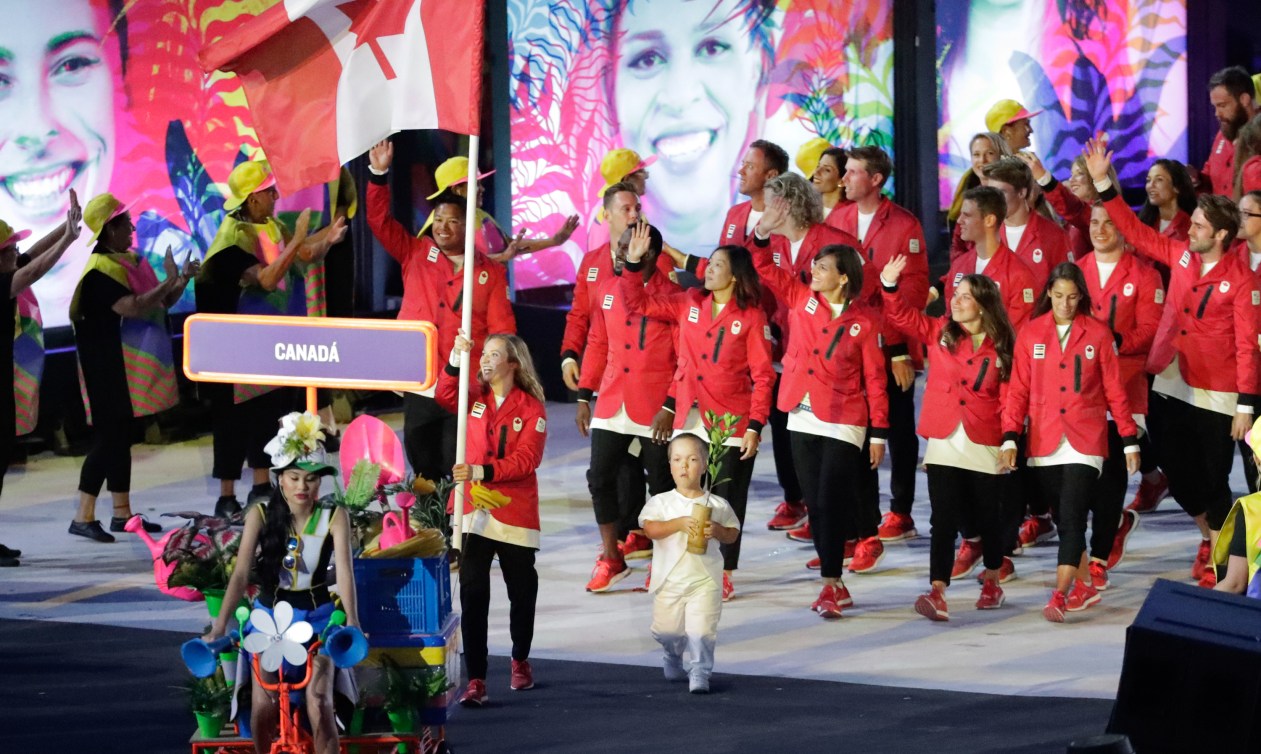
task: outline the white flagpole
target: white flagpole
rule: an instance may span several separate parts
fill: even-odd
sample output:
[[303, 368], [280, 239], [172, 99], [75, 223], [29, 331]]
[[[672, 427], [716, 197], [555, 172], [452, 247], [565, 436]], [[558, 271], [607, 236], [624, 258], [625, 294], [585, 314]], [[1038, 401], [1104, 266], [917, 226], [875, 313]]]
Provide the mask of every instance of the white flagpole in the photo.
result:
[[[463, 290], [461, 298], [462, 329], [472, 338], [472, 320], [474, 287], [474, 238], [477, 213], [477, 156], [479, 149], [479, 135], [470, 135], [469, 140], [468, 166], [463, 278]], [[455, 464], [466, 463], [469, 387], [470, 353], [461, 351], [457, 417], [457, 439]], [[452, 547], [457, 550], [462, 549], [462, 536], [465, 494], [465, 483], [459, 483], [455, 489]]]

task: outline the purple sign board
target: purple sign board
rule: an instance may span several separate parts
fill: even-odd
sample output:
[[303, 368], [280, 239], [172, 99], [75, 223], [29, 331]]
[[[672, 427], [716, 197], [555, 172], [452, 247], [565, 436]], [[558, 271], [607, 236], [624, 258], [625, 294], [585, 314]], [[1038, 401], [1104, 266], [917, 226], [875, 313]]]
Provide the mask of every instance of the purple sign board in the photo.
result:
[[426, 390], [436, 381], [435, 357], [437, 342], [435, 326], [430, 322], [339, 318], [195, 314], [185, 321], [184, 373], [194, 381], [358, 389], [401, 390]]

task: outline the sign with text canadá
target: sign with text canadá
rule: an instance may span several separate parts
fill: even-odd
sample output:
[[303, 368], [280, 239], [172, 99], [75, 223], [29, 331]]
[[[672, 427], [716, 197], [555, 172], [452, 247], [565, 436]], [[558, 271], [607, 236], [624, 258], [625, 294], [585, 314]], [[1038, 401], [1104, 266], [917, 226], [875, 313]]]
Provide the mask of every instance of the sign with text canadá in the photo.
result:
[[184, 325], [184, 373], [193, 381], [332, 388], [387, 390], [427, 390], [437, 378], [435, 363], [438, 333], [431, 322], [366, 319], [204, 314], [189, 316]]

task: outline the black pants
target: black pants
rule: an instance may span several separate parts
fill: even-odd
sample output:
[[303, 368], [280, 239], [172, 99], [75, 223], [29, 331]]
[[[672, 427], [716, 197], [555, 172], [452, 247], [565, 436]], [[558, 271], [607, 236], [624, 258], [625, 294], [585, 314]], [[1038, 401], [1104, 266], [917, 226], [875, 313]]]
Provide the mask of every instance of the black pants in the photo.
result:
[[749, 489], [756, 455], [748, 460], [740, 460], [741, 452], [740, 447], [727, 447], [719, 468], [718, 477], [720, 483], [713, 486], [712, 493], [726, 500], [734, 511], [741, 525], [741, 533], [733, 543], [719, 545], [724, 559], [724, 570], [737, 570], [742, 540], [743, 527], [747, 506]]
[[890, 370], [887, 375], [888, 383], [888, 409], [890, 426], [887, 443], [887, 452], [890, 457], [891, 479], [891, 494], [890, 511], [910, 516], [914, 501], [919, 448], [918, 438], [916, 434], [916, 420], [914, 400], [914, 387], [905, 391], [899, 389]]
[[[1128, 485], [1128, 476], [1123, 444], [1114, 420], [1108, 422], [1108, 454], [1097, 482], [1092, 512], [1090, 547], [1090, 557], [1106, 562], [1111, 552], [1120, 521]], [[1140, 439], [1140, 459], [1150, 451], [1149, 437], [1145, 432]]]
[[870, 467], [870, 431], [860, 452], [859, 464], [856, 470], [856, 499], [843, 534], [845, 540], [863, 539], [877, 536], [881, 515], [879, 503], [879, 481], [878, 470]]
[[1059, 543], [1057, 565], [1078, 567], [1086, 548], [1085, 534], [1088, 514], [1092, 508], [1099, 476], [1095, 468], [1084, 464], [1066, 464], [1060, 465], [1028, 468], [1046, 505], [1050, 508], [1058, 529]]
[[778, 393], [783, 376], [777, 373], [772, 396], [772, 405], [769, 421], [771, 432], [773, 459], [775, 463], [777, 481], [783, 492], [785, 502], [798, 503], [803, 500], [803, 492], [795, 466], [792, 448], [791, 434], [787, 428], [788, 413], [778, 410]]
[[455, 459], [456, 434], [458, 424], [455, 414], [446, 411], [434, 398], [408, 393], [404, 397], [404, 428], [403, 437], [406, 456], [415, 474], [431, 481], [450, 476]]
[[1001, 568], [1004, 551], [1004, 507], [1007, 496], [1004, 489], [1010, 481], [1009, 475], [990, 474], [944, 465], [931, 464], [927, 466], [928, 485], [931, 504], [930, 581], [950, 584], [953, 565], [956, 536], [964, 527], [982, 537], [983, 561], [987, 569]]
[[853, 508], [858, 504], [859, 480], [864, 465], [860, 449], [849, 443], [808, 433], [790, 432], [795, 465], [806, 504], [813, 542], [820, 561], [820, 573], [825, 578], [840, 578], [843, 573], [844, 542], [854, 516]]
[[202, 394], [209, 398], [212, 412], [213, 460], [212, 476], [217, 479], [236, 480], [240, 478], [243, 464], [247, 464], [252, 469], [266, 469], [271, 467], [270, 457], [262, 448], [277, 434], [280, 419], [293, 408], [294, 394], [291, 388], [279, 388], [238, 404], [233, 401], [233, 385], [202, 383]]
[[1156, 414], [1160, 417], [1158, 431], [1153, 433], [1153, 440], [1159, 447], [1158, 454], [1170, 484], [1170, 491], [1182, 508], [1192, 517], [1205, 514], [1210, 530], [1219, 531], [1232, 504], [1229, 476], [1233, 462], [1235, 444], [1230, 435], [1232, 417], [1193, 406], [1176, 399], [1153, 394], [1152, 403], [1161, 405]]
[[1237, 442], [1240, 456], [1249, 493], [1254, 493], [1258, 491], [1258, 468], [1254, 459], [1254, 454], [1251, 448], [1246, 442], [1241, 440]]
[[[638, 517], [645, 503], [643, 479], [646, 472], [650, 494], [655, 495], [674, 488], [668, 464], [667, 444], [659, 444], [647, 439], [601, 429], [592, 429], [591, 434], [591, 461], [587, 477], [597, 524], [603, 525], [615, 523], [635, 529], [639, 528]], [[628, 452], [631, 445], [638, 438], [641, 450], [637, 459]]]
[[16, 446], [16, 415], [14, 389], [10, 373], [10, 379], [0, 383], [0, 493], [2, 493], [4, 477]]
[[528, 660], [532, 642], [538, 585], [538, 576], [535, 567], [536, 549], [492, 540], [473, 533], [464, 537], [460, 570], [460, 592], [462, 611], [461, 630], [469, 679], [485, 679], [487, 672], [487, 641], [490, 598], [490, 573], [492, 561], [497, 555], [510, 602], [509, 620], [512, 643], [512, 660]]
[[125, 380], [121, 384], [122, 390], [112, 389], [85, 380], [92, 413], [94, 437], [92, 446], [84, 459], [79, 480], [79, 491], [94, 497], [99, 496], [103, 483], [112, 492], [124, 493], [130, 491], [132, 465], [130, 452], [133, 411]]

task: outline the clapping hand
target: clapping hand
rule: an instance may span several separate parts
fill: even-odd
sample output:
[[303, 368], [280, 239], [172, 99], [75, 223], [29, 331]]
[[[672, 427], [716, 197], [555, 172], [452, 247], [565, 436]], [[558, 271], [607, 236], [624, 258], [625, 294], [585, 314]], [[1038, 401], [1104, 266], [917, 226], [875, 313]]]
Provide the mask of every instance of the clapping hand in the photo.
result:
[[70, 206], [67, 211], [66, 219], [64, 229], [65, 237], [71, 240], [77, 239], [81, 232], [82, 210], [78, 201], [77, 194], [74, 189], [70, 189]]

